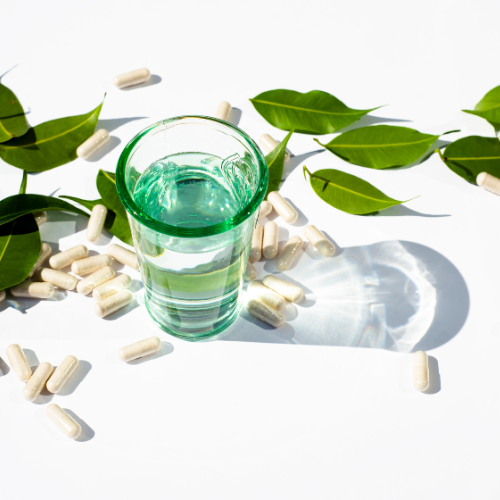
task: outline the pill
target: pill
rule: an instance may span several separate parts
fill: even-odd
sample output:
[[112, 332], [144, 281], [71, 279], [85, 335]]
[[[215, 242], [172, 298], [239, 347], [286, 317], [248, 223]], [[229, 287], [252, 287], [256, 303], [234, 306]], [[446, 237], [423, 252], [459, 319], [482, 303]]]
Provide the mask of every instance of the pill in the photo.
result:
[[0, 302], [1, 302], [6, 299], [6, 294], [5, 290], [0, 290]]
[[51, 268], [58, 270], [65, 267], [70, 265], [77, 260], [85, 258], [88, 254], [88, 250], [86, 246], [82, 245], [78, 245], [67, 250], [52, 256], [49, 261]]
[[270, 221], [265, 224], [264, 228], [263, 243], [263, 249], [262, 253], [266, 259], [274, 259], [278, 252], [278, 225], [274, 221]]
[[262, 251], [263, 230], [263, 226], [261, 224], [257, 223], [252, 236], [251, 249], [249, 260], [253, 263], [258, 261], [261, 259]]
[[98, 301], [100, 301], [122, 290], [126, 289], [130, 287], [132, 281], [130, 276], [126, 274], [123, 274], [100, 285], [93, 290], [93, 298]]
[[336, 251], [335, 247], [326, 237], [326, 236], [313, 225], [309, 225], [304, 228], [303, 233], [305, 237], [322, 255], [326, 257], [330, 257], [334, 256]]
[[274, 209], [286, 222], [291, 224], [297, 221], [298, 217], [298, 213], [277, 191], [273, 191], [268, 194], [268, 200], [272, 205]]
[[53, 296], [55, 291], [54, 287], [51, 283], [45, 282], [24, 282], [17, 285], [10, 289], [10, 292], [16, 297], [25, 297], [45, 299]]
[[283, 315], [279, 312], [271, 308], [265, 304], [255, 299], [248, 300], [247, 307], [249, 313], [253, 316], [271, 325], [276, 328], [280, 326], [284, 323], [284, 319]]
[[33, 276], [33, 275], [44, 262], [50, 254], [51, 252], [51, 246], [46, 243], [42, 243], [42, 246], [40, 255], [28, 276], [29, 277]]
[[56, 270], [49, 268], [41, 268], [35, 273], [34, 281], [38, 281], [47, 282], [62, 289], [69, 290], [74, 290], [78, 283], [78, 279], [74, 276], [62, 271]]
[[161, 344], [161, 340], [157, 337], [152, 337], [145, 339], [129, 345], [123, 347], [119, 350], [118, 355], [121, 360], [127, 362], [149, 355], [155, 353], [160, 350]]
[[10, 364], [19, 380], [23, 382], [27, 382], [30, 378], [32, 374], [32, 371], [30, 367], [27, 359], [21, 347], [17, 344], [13, 344], [8, 347], [6, 351]]
[[37, 368], [28, 381], [23, 389], [22, 394], [23, 398], [28, 401], [34, 401], [38, 396], [44, 387], [47, 381], [51, 375], [53, 370], [52, 365], [48, 362], [42, 362]]
[[115, 277], [115, 272], [112, 267], [106, 266], [93, 273], [89, 276], [82, 280], [77, 284], [77, 291], [81, 294], [86, 295], [92, 292], [95, 288], [104, 283]]
[[273, 208], [270, 202], [265, 200], [260, 204], [259, 219], [268, 215], [271, 213]]
[[34, 216], [38, 226], [40, 227], [42, 225], [47, 221], [47, 213], [44, 211], [36, 211], [38, 212], [33, 212], [33, 216]]
[[288, 269], [297, 258], [301, 249], [303, 244], [303, 240], [298, 236], [292, 236], [288, 241], [278, 257], [276, 262], [276, 266], [279, 271], [284, 271]]
[[115, 244], [109, 245], [107, 250], [108, 254], [119, 262], [130, 267], [134, 269], [138, 269], [139, 267], [137, 257], [135, 252], [129, 250], [119, 245]]
[[108, 211], [104, 205], [98, 204], [93, 207], [91, 214], [87, 227], [86, 233], [86, 237], [89, 242], [93, 242], [97, 241], [102, 232]]
[[55, 369], [53, 373], [47, 382], [46, 386], [48, 391], [55, 394], [60, 392], [60, 391], [73, 375], [78, 367], [79, 363], [78, 359], [72, 355], [67, 355], [64, 359], [59, 366]]
[[115, 86], [119, 88], [124, 88], [144, 83], [148, 81], [150, 77], [150, 72], [147, 68], [144, 68], [136, 70], [116, 76], [113, 81]]
[[303, 291], [300, 287], [283, 280], [272, 275], [266, 275], [262, 281], [263, 285], [273, 290], [291, 302], [297, 303], [302, 299], [304, 295]]
[[[264, 134], [259, 137], [257, 142], [260, 147], [266, 156], [277, 147], [280, 143], [268, 134]], [[287, 162], [290, 157], [290, 153], [287, 148], [285, 151], [285, 156], [284, 161]]]
[[77, 148], [76, 153], [78, 157], [82, 159], [86, 159], [97, 151], [101, 148], [109, 141], [110, 137], [108, 132], [104, 128], [97, 131], [83, 143]]
[[413, 382], [414, 388], [420, 391], [424, 391], [428, 389], [429, 385], [428, 357], [426, 353], [422, 351], [416, 351], [413, 356]]
[[244, 279], [247, 281], [251, 281], [255, 279], [257, 275], [257, 272], [250, 260], [247, 263], [245, 271], [243, 275]]
[[215, 118], [226, 121], [228, 120], [231, 110], [231, 104], [225, 101], [222, 101], [218, 106], [215, 116]]
[[87, 274], [92, 273], [106, 266], [111, 266], [113, 262], [113, 258], [106, 254], [101, 255], [97, 255], [89, 257], [73, 262], [71, 268], [72, 272], [79, 275], [83, 275]]
[[46, 413], [49, 419], [69, 438], [73, 439], [77, 439], [81, 434], [82, 430], [80, 425], [67, 413], [57, 404], [50, 404], [46, 409]]
[[483, 172], [477, 175], [476, 181], [479, 186], [497, 195], [500, 195], [500, 179], [486, 172]]
[[266, 304], [272, 308], [279, 311], [285, 307], [285, 301], [283, 297], [274, 291], [269, 288], [265, 286], [261, 283], [256, 281], [253, 281], [248, 285], [247, 290], [251, 297], [262, 302]]
[[132, 302], [133, 298], [133, 294], [128, 290], [123, 290], [113, 295], [112, 295], [105, 299], [96, 303], [94, 306], [94, 311], [97, 316], [101, 317], [105, 317], [109, 315], [126, 306]]

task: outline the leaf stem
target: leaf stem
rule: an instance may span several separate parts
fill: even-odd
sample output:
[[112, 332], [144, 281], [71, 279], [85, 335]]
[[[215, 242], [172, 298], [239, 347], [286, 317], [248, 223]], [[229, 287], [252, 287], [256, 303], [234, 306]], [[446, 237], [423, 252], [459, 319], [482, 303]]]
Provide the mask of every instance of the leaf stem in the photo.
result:
[[27, 174], [28, 174], [26, 170], [23, 170], [23, 174], [22, 181], [20, 187], [19, 194], [26, 194], [27, 186]]
[[303, 172], [305, 180], [307, 181], [306, 175], [306, 171], [309, 175], [310, 176], [312, 176], [311, 172], [309, 171], [305, 165], [303, 167]]
[[446, 162], [446, 156], [445, 158], [438, 147], [435, 151], [435, 153], [438, 153], [440, 157], [443, 162]]

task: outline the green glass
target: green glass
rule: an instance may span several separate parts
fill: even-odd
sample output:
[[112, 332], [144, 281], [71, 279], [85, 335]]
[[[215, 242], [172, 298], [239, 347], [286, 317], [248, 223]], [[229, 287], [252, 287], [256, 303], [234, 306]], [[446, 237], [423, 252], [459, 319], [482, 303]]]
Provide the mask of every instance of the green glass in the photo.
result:
[[249, 254], [252, 234], [258, 219], [258, 210], [267, 190], [268, 170], [265, 158], [252, 139], [241, 130], [226, 122], [212, 118], [199, 116], [182, 116], [158, 122], [142, 131], [127, 144], [119, 159], [116, 174], [117, 191], [127, 211], [145, 289], [145, 302], [151, 316], [162, 329], [171, 334], [189, 340], [205, 339], [218, 334], [227, 328], [238, 316], [241, 309], [240, 290]]

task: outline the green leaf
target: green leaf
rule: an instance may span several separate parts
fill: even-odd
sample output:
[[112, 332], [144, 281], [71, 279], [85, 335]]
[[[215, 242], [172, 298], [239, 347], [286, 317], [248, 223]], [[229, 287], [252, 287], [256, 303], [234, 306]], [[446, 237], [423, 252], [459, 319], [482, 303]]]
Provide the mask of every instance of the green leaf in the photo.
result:
[[345, 212], [353, 214], [366, 214], [375, 212], [404, 202], [393, 199], [387, 196], [368, 182], [353, 175], [338, 170], [330, 169], [324, 169], [311, 173], [304, 165], [304, 177], [306, 171], [309, 175], [312, 188], [321, 199], [330, 205]]
[[25, 279], [31, 271], [39, 256], [41, 251], [41, 243], [39, 230], [33, 214], [28, 214], [0, 226], [0, 290], [11, 287], [19, 283]]
[[423, 134], [411, 128], [383, 125], [360, 128], [340, 134], [327, 144], [322, 144], [316, 138], [315, 141], [343, 160], [368, 168], [381, 169], [404, 166], [413, 162], [423, 155], [440, 136], [436, 135]]
[[46, 122], [29, 129], [27, 133], [21, 137], [12, 139], [7, 142], [0, 144], [0, 157], [6, 162], [16, 167], [32, 172], [39, 172], [53, 169], [76, 159], [76, 149], [94, 133], [103, 102], [96, 108], [87, 114], [57, 119]]
[[7, 87], [0, 83], [0, 143], [8, 141], [14, 137], [19, 137], [23, 135], [27, 132], [29, 127], [26, 118], [25, 113], [15, 94]]
[[491, 90], [478, 102], [473, 110], [462, 110], [463, 112], [475, 115], [485, 119], [498, 130], [500, 127], [500, 85]]
[[299, 92], [283, 89], [278, 89], [264, 92], [250, 100], [258, 112], [272, 125], [283, 130], [294, 130], [299, 133], [312, 134], [325, 134], [332, 133], [349, 125], [368, 113], [379, 108], [374, 108], [367, 110], [359, 110], [351, 109], [334, 96], [325, 92], [315, 90], [304, 94]]
[[285, 155], [287, 144], [294, 131], [290, 131], [283, 141], [272, 151], [265, 157], [268, 165], [269, 175], [269, 179], [268, 188], [266, 193], [266, 197], [270, 192], [279, 190], [278, 189], [282, 178], [285, 159]]

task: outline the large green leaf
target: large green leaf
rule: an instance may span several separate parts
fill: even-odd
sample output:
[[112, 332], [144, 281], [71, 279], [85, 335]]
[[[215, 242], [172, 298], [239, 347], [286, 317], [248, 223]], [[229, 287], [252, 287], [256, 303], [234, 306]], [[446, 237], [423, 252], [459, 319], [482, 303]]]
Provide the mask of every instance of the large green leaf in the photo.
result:
[[76, 149], [94, 133], [102, 106], [102, 102], [97, 108], [87, 114], [57, 119], [46, 122], [29, 129], [27, 133], [21, 137], [12, 139], [7, 142], [0, 144], [0, 157], [6, 162], [16, 167], [32, 172], [39, 172], [55, 168], [76, 159]]
[[23, 108], [16, 96], [10, 89], [0, 83], [0, 143], [6, 142], [14, 137], [19, 137], [25, 134], [29, 128]]
[[378, 108], [374, 108], [366, 110], [357, 110], [349, 108], [341, 101], [332, 95], [322, 91], [311, 91], [305, 94], [290, 90], [279, 89], [264, 92], [250, 100], [258, 112], [272, 125], [283, 130], [294, 130], [299, 133], [312, 134], [325, 134], [332, 133], [345, 127], [359, 119], [366, 114]]
[[279, 190], [278, 189], [282, 178], [287, 144], [294, 131], [290, 131], [283, 141], [272, 151], [265, 157], [268, 165], [269, 175], [269, 179], [268, 188], [266, 193], [266, 197], [270, 192]]
[[348, 213], [355, 214], [366, 214], [375, 212], [405, 202], [393, 199], [387, 196], [368, 182], [353, 175], [338, 170], [330, 169], [323, 169], [312, 173], [304, 166], [304, 177], [306, 172], [309, 174], [311, 186], [318, 196], [331, 206]]
[[473, 110], [462, 110], [463, 112], [475, 115], [485, 119], [498, 130], [500, 127], [500, 85], [491, 90], [478, 102]]
[[360, 128], [340, 134], [327, 144], [322, 144], [316, 138], [315, 141], [345, 161], [365, 167], [376, 169], [382, 169], [407, 165], [413, 162], [423, 155], [439, 137], [438, 135], [423, 134], [411, 128], [383, 125]]
[[19, 283], [25, 279], [31, 271], [39, 256], [41, 251], [41, 243], [39, 229], [34, 217], [31, 213], [20, 217], [6, 224], [0, 225], [0, 290], [11, 287]]

